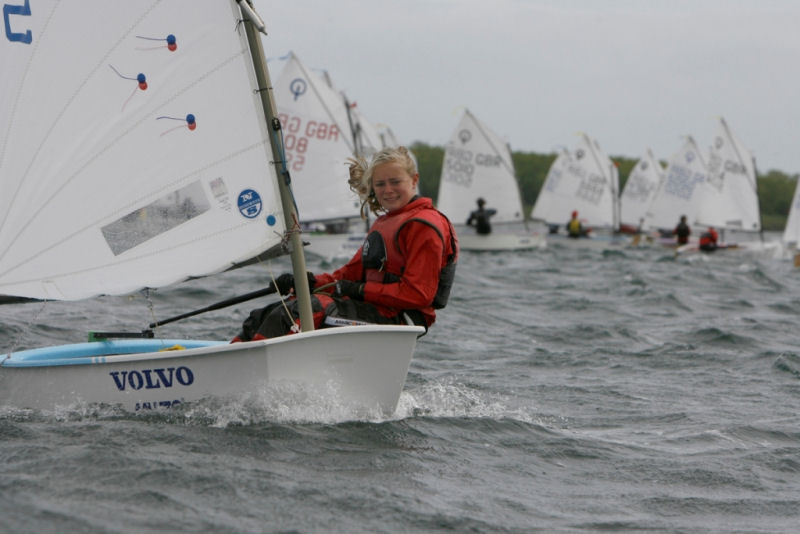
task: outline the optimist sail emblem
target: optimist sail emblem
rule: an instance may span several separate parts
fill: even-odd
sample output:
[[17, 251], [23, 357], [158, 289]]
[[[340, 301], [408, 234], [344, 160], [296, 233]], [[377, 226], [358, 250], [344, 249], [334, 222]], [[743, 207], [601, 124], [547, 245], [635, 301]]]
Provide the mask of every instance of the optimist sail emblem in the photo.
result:
[[238, 197], [238, 209], [243, 216], [250, 219], [257, 217], [261, 212], [263, 203], [259, 194], [255, 191], [251, 189], [246, 189], [241, 192]]

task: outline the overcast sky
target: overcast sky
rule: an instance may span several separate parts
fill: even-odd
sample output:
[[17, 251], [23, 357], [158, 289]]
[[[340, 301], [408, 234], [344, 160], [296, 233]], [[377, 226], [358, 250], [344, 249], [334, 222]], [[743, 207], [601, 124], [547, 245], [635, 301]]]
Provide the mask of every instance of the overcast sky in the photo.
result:
[[[664, 161], [681, 147], [683, 136], [692, 135], [701, 147], [709, 147], [721, 115], [745, 145], [753, 150], [760, 173], [774, 168], [792, 174], [800, 171], [800, 0], [254, 0], [267, 25], [266, 56], [275, 58], [293, 50], [310, 69], [327, 70], [333, 80], [372, 122], [389, 125], [402, 143], [417, 141], [445, 145], [466, 106], [517, 151], [551, 152], [562, 146], [573, 147], [581, 130], [596, 138], [608, 154], [637, 158], [649, 147]], [[279, 74], [283, 62], [270, 60], [273, 79]]]

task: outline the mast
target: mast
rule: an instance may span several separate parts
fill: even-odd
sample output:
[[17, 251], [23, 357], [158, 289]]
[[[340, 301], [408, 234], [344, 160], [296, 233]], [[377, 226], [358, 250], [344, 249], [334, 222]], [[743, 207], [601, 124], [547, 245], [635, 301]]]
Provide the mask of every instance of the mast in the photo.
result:
[[754, 173], [755, 183], [754, 185], [756, 193], [756, 197], [758, 205], [759, 215], [759, 232], [760, 240], [763, 244], [765, 241], [763, 225], [763, 217], [761, 212], [760, 199], [757, 188], [758, 182], [758, 174], [756, 164], [755, 156], [751, 156]]
[[287, 231], [289, 235], [289, 245], [302, 332], [314, 330], [313, 317], [302, 242], [300, 232], [296, 230], [299, 220], [290, 188], [290, 175], [285, 168], [279, 139], [281, 127], [274, 100], [272, 86], [267, 67], [259, 32], [266, 34], [264, 23], [252, 7], [249, 0], [236, 0], [246, 19], [244, 25], [252, 58], [268, 131], [276, 173], [279, 178], [278, 183]]
[[[343, 91], [341, 94], [344, 103], [353, 142], [353, 156], [358, 159], [364, 156], [362, 133], [360, 122], [354, 121], [351, 104]], [[365, 232], [369, 233], [370, 223], [369, 211], [367, 209], [367, 215], [364, 220], [365, 228]]]

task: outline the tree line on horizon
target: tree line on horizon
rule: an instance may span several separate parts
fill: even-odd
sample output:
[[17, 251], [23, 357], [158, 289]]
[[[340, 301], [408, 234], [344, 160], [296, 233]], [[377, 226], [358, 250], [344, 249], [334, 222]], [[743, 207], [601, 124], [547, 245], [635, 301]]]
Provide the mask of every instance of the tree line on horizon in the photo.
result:
[[[789, 175], [779, 170], [770, 170], [765, 174], [757, 173], [757, 185], [762, 222], [762, 228], [767, 231], [783, 231], [799, 175]], [[543, 154], [531, 152], [512, 151], [512, 157], [522, 198], [525, 216], [528, 218], [549, 170], [557, 155], [556, 153]], [[437, 201], [439, 185], [445, 150], [443, 146], [436, 146], [417, 141], [409, 147], [417, 159], [420, 176], [419, 187], [421, 194]], [[621, 192], [631, 172], [638, 160], [619, 156], [610, 156], [611, 160], [618, 166]], [[661, 161], [662, 165], [666, 167], [666, 161]]]

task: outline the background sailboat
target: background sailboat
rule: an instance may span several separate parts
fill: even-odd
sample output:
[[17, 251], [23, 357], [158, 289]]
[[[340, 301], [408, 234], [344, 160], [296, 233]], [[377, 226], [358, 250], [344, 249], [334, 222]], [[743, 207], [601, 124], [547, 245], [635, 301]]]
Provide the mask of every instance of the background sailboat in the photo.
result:
[[607, 236], [619, 229], [619, 181], [617, 168], [595, 140], [581, 132], [577, 147], [571, 152], [564, 150], [557, 157], [550, 169], [532, 210], [532, 218], [543, 221], [552, 228], [548, 238], [559, 235], [552, 231], [562, 231], [572, 211], [577, 211], [584, 226], [594, 229], [589, 235], [593, 237], [603, 234]]
[[707, 181], [700, 200], [701, 210], [698, 214], [698, 223], [707, 226], [712, 226], [723, 233], [727, 241], [731, 241], [733, 234], [740, 238], [748, 234], [752, 236], [761, 232], [761, 220], [756, 178], [755, 160], [750, 151], [734, 134], [724, 119], [720, 118], [719, 127], [709, 151]]
[[668, 163], [664, 178], [645, 216], [645, 229], [672, 230], [677, 224], [681, 216], [685, 215], [694, 235], [699, 231], [698, 220], [707, 174], [706, 164], [696, 143], [691, 136], [687, 137], [680, 150], [673, 154]]
[[664, 177], [664, 171], [657, 159], [653, 155], [652, 150], [648, 148], [645, 154], [636, 164], [630, 174], [620, 197], [621, 224], [633, 229], [638, 229], [643, 222], [647, 211]]
[[[524, 221], [522, 204], [510, 151], [504, 142], [469, 111], [465, 110], [446, 147], [436, 207], [449, 217], [458, 230], [460, 249], [465, 250], [505, 250], [535, 248], [545, 245], [544, 235], [510, 228], [510, 224], [522, 225]], [[492, 233], [488, 235], [478, 235], [470, 228], [466, 228], [465, 224], [471, 212], [476, 209], [476, 201], [479, 197], [485, 199], [487, 208], [496, 210], [491, 219]]]
[[800, 185], [796, 184], [794, 193], [789, 213], [781, 239], [780, 253], [785, 258], [793, 257], [795, 266], [800, 267], [800, 252], [798, 252], [798, 243], [800, 243]]
[[[296, 279], [305, 281], [305, 266], [298, 232], [285, 232], [296, 220], [291, 193], [284, 180], [283, 151], [274, 104], [267, 72], [258, 32], [264, 25], [245, 2], [212, 0], [71, 4], [41, 0], [29, 14], [11, 17], [15, 28], [30, 33], [30, 41], [0, 41], [0, 62], [4, 67], [0, 119], [0, 294], [23, 298], [77, 300], [101, 294], [123, 294], [144, 287], [162, 287], [192, 277], [212, 274], [255, 258], [262, 259], [290, 250]], [[394, 411], [420, 327], [347, 327], [305, 332], [272, 340], [239, 343], [165, 338], [156, 322], [141, 337], [10, 352], [0, 356], [0, 405], [47, 409], [79, 403], [106, 403], [132, 410], [159, 409], [210, 397], [225, 398], [268, 391], [279, 384], [292, 384], [318, 391], [333, 384], [336, 398], [355, 411]], [[307, 284], [296, 284], [304, 331], [312, 326]]]
[[300, 208], [300, 220], [306, 231], [303, 239], [309, 243], [307, 250], [327, 260], [352, 257], [363, 240], [366, 223], [360, 219], [360, 204], [357, 196], [349, 188], [347, 159], [354, 156], [368, 157], [381, 148], [379, 132], [348, 99], [334, 88], [328, 76], [323, 77], [308, 69], [294, 53], [290, 52], [275, 86], [275, 92], [279, 116], [283, 125], [287, 162], [292, 177], [293, 189]]

